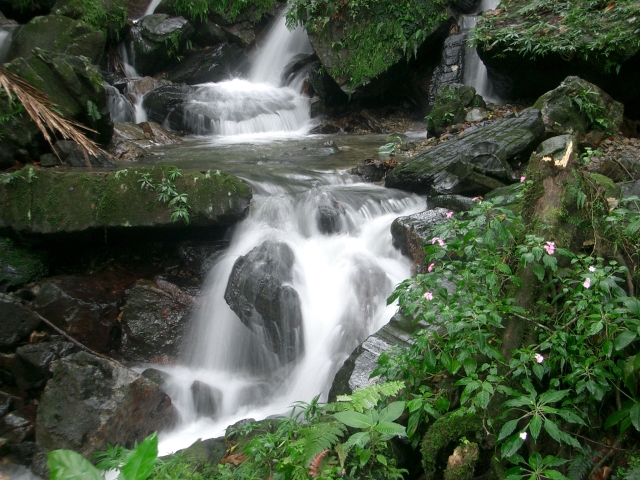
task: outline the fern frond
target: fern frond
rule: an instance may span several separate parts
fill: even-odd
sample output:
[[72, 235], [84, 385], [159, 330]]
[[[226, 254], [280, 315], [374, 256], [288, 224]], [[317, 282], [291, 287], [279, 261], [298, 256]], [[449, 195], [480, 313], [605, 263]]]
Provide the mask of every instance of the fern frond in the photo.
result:
[[574, 457], [569, 464], [567, 472], [567, 476], [573, 480], [583, 480], [586, 476], [591, 470], [593, 468], [594, 464], [590, 456], [581, 453]]
[[316, 478], [320, 475], [319, 469], [320, 463], [326, 454], [330, 452], [330, 449], [324, 450], [314, 457], [310, 464], [308, 471], [309, 476]]
[[330, 408], [332, 408], [336, 411], [354, 410], [360, 413], [373, 407], [378, 404], [383, 397], [389, 397], [394, 396], [405, 387], [404, 383], [400, 381], [395, 381], [382, 384], [373, 384], [364, 388], [357, 390], [350, 395], [341, 395], [337, 397], [338, 403], [330, 404]]
[[325, 450], [329, 450], [340, 441], [340, 437], [344, 436], [347, 429], [341, 422], [319, 422], [299, 429], [297, 442], [303, 447], [303, 456], [305, 466], [309, 466], [315, 457]]

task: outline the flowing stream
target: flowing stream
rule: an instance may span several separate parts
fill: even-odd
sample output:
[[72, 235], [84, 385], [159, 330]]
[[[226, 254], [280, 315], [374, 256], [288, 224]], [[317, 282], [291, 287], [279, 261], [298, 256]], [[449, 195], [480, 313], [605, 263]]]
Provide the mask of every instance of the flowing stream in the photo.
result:
[[[181, 415], [181, 423], [175, 430], [161, 433], [161, 455], [186, 447], [199, 438], [219, 437], [229, 425], [246, 418], [261, 419], [274, 414], [286, 413], [293, 401], [309, 401], [320, 393], [325, 401], [335, 374], [356, 346], [388, 322], [397, 307], [385, 303], [396, 284], [409, 276], [410, 261], [391, 245], [390, 225], [395, 218], [425, 210], [424, 197], [365, 183], [346, 172], [348, 168], [377, 153], [377, 147], [384, 142], [384, 136], [334, 137], [310, 135], [309, 100], [299, 93], [304, 75], [283, 87], [280, 77], [284, 68], [297, 54], [310, 52], [309, 42], [301, 31], [287, 32], [283, 18], [276, 22], [261, 47], [248, 78], [201, 85], [187, 107], [191, 112], [190, 121], [201, 122], [201, 136], [188, 139], [184, 144], [156, 149], [159, 156], [146, 157], [146, 163], [173, 163], [184, 169], [219, 170], [236, 174], [250, 184], [254, 193], [248, 217], [237, 225], [230, 236], [230, 244], [212, 268], [203, 287], [201, 301], [192, 318], [180, 365], [153, 365], [171, 376], [164, 386]], [[300, 302], [296, 308], [302, 320], [295, 337], [297, 356], [282, 358], [268, 349], [262, 331], [248, 328], [225, 302], [225, 293], [234, 265], [239, 258], [266, 245], [277, 246], [273, 253], [276, 259], [288, 258], [292, 264], [290, 275], [285, 280], [287, 292], [295, 291]], [[204, 415], [199, 405], [203, 385], [215, 404], [215, 413]], [[332, 219], [330, 231], [322, 227], [322, 212], [329, 212]]]

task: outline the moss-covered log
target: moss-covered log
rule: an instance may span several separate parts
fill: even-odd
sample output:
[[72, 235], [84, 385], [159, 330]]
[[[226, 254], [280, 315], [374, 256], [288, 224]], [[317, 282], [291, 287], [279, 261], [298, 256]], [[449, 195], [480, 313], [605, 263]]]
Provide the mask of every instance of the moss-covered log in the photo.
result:
[[[171, 218], [172, 210], [168, 205], [157, 199], [158, 193], [150, 188], [145, 188], [140, 181], [143, 174], [149, 174], [153, 184], [159, 184], [168, 177], [169, 166], [157, 166], [152, 168], [131, 168], [121, 172], [101, 173], [59, 172], [26, 168], [14, 175], [10, 182], [0, 186], [0, 227], [9, 227], [18, 232], [45, 233], [77, 232], [93, 228], [155, 226], [183, 226], [182, 220], [175, 222]], [[195, 226], [231, 225], [246, 215], [251, 197], [250, 187], [236, 177], [219, 172], [189, 172], [174, 180], [178, 192], [187, 194], [190, 225]]]

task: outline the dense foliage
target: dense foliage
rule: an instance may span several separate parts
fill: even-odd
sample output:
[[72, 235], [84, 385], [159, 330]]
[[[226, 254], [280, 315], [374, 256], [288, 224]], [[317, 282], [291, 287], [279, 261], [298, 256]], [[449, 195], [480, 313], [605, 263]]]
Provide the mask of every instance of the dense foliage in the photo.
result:
[[186, 16], [192, 20], [198, 20], [203, 21], [211, 14], [216, 14], [225, 19], [233, 22], [240, 16], [248, 13], [250, 20], [257, 21], [263, 13], [273, 8], [278, 0], [175, 0], [174, 7], [176, 13]]
[[556, 54], [567, 60], [575, 58], [591, 62], [605, 70], [615, 69], [640, 50], [640, 5], [637, 1], [629, 0], [604, 1], [598, 0], [502, 0], [497, 13], [483, 16], [473, 33], [474, 42], [483, 50], [497, 49], [499, 56], [514, 53], [524, 57], [533, 59], [551, 54]]
[[290, 28], [301, 25], [313, 36], [332, 40], [333, 55], [329, 72], [333, 78], [345, 78], [353, 87], [362, 84], [375, 77], [403, 58], [416, 54], [418, 48], [437, 25], [446, 19], [446, 0], [414, 0], [407, 2], [398, 2], [391, 0], [350, 0], [339, 2], [328, 0], [291, 0], [287, 18], [287, 22]]

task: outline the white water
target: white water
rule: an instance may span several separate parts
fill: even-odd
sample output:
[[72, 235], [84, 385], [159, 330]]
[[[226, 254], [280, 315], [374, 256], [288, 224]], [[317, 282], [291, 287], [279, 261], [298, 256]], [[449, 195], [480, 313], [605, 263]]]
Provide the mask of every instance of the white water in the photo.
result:
[[9, 49], [11, 37], [11, 32], [4, 30], [0, 30], [0, 66], [4, 61]]
[[[137, 124], [148, 120], [146, 112], [142, 106], [142, 103], [144, 95], [134, 92], [128, 91], [129, 96], [133, 98], [133, 102], [123, 96], [113, 96], [108, 104], [111, 117], [114, 122], [120, 122], [124, 119], [130, 117], [129, 110], [133, 107], [133, 122]], [[133, 65], [135, 61], [135, 52], [133, 48], [128, 50], [125, 43], [121, 42], [118, 46], [117, 51], [122, 61], [125, 73], [128, 79], [141, 78]]]
[[[173, 379], [167, 389], [184, 422], [178, 430], [161, 434], [161, 454], [187, 447], [196, 439], [221, 436], [227, 426], [245, 418], [260, 419], [270, 415], [284, 413], [295, 400], [309, 401], [319, 393], [325, 399], [336, 372], [355, 347], [389, 320], [395, 311], [396, 306], [386, 306], [386, 299], [396, 284], [409, 276], [410, 262], [391, 246], [390, 223], [399, 216], [424, 210], [424, 198], [360, 182], [349, 175], [333, 173], [313, 174], [299, 172], [288, 174], [289, 186], [278, 186], [275, 182], [266, 180], [252, 185], [255, 193], [249, 217], [237, 227], [228, 249], [209, 274], [200, 309], [194, 319], [191, 339], [185, 349], [185, 366], [158, 368], [170, 373]], [[223, 297], [234, 262], [266, 240], [285, 242], [295, 253], [294, 274], [291, 285], [300, 295], [303, 321], [304, 355], [298, 362], [284, 365], [263, 348], [259, 338], [248, 329], [228, 306]], [[222, 408], [215, 418], [198, 418], [190, 386], [196, 379], [222, 391]], [[317, 207], [334, 201], [344, 209], [340, 233], [329, 235], [318, 232]]]
[[310, 129], [309, 98], [299, 93], [304, 79], [302, 75], [285, 87], [281, 86], [281, 73], [295, 55], [312, 53], [312, 48], [304, 32], [300, 27], [291, 33], [286, 27], [284, 16], [281, 16], [268, 31], [264, 43], [259, 48], [247, 80], [236, 79], [224, 82], [202, 84], [195, 93], [191, 95], [185, 108], [185, 121], [190, 130], [202, 135], [219, 135], [228, 136], [267, 133], [276, 134], [286, 132], [305, 132]]
[[[467, 47], [465, 51], [463, 70], [464, 68], [464, 73], [463, 84], [474, 87], [477, 93], [482, 96], [485, 101], [497, 104], [503, 103], [495, 91], [489, 79], [486, 67], [478, 55], [476, 49], [472, 47]], [[469, 31], [476, 27], [477, 17], [474, 15], [460, 17], [460, 24], [463, 31]], [[477, 13], [495, 9], [501, 0], [483, 0], [480, 5]]]
[[154, 14], [155, 10], [161, 2], [161, 0], [152, 0], [148, 6], [143, 16], [144, 17], [145, 16]]

